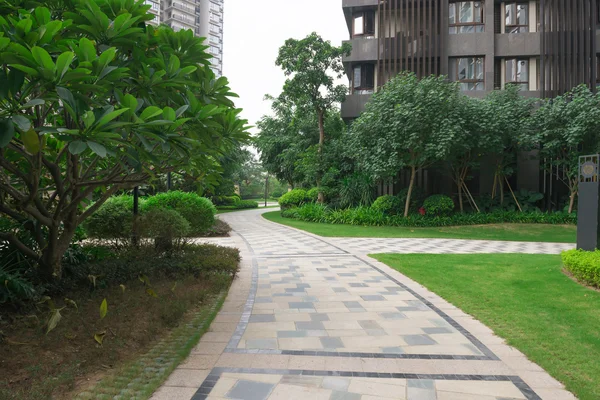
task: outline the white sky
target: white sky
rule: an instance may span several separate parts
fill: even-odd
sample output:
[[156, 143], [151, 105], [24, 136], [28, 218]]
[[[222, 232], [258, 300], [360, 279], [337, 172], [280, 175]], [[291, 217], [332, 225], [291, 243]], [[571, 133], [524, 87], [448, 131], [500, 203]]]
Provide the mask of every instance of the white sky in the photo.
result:
[[271, 114], [270, 102], [263, 100], [265, 94], [276, 96], [280, 94], [286, 78], [280, 68], [275, 65], [279, 47], [289, 38], [301, 39], [315, 31], [338, 47], [344, 40], [348, 40], [349, 36], [341, 5], [341, 0], [225, 0], [224, 53], [224, 75], [229, 79], [231, 89], [241, 97], [236, 100], [236, 106], [244, 109], [242, 116], [253, 126], [264, 114]]

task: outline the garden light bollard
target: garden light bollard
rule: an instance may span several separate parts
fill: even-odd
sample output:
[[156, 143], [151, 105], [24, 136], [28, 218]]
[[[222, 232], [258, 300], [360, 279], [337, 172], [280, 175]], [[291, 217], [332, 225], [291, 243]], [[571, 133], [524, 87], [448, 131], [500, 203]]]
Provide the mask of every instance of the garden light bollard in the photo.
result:
[[600, 155], [596, 155], [580, 156], [579, 171], [578, 208], [577, 241], [577, 248], [588, 251], [593, 251], [600, 247]]

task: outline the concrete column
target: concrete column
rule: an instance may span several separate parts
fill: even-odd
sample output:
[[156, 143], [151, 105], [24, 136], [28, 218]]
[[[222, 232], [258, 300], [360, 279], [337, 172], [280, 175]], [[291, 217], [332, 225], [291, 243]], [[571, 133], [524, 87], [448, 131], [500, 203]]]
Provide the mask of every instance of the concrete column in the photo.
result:
[[495, 29], [494, 25], [495, 21], [494, 14], [495, 9], [494, 5], [494, 1], [488, 0], [484, 2], [485, 37], [484, 42], [487, 44], [485, 48], [485, 54], [481, 54], [485, 57], [485, 64], [484, 68], [485, 72], [485, 90], [489, 92], [494, 90], [494, 71], [495, 39]]

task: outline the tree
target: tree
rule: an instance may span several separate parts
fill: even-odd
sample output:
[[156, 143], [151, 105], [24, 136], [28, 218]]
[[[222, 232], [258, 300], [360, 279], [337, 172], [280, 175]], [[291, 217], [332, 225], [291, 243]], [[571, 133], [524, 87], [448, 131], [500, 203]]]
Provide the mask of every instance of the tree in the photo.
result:
[[505, 90], [496, 90], [489, 94], [484, 101], [484, 113], [481, 119], [482, 126], [481, 139], [484, 153], [493, 157], [495, 162], [495, 168], [494, 181], [492, 187], [492, 197], [499, 193], [500, 197], [500, 203], [504, 205], [504, 184], [507, 184], [519, 208], [521, 208], [508, 182], [508, 178], [515, 173], [516, 155], [519, 150], [524, 148], [524, 143], [527, 143], [530, 135], [530, 122], [536, 100], [521, 96], [519, 87], [515, 85], [506, 85]]
[[[312, 113], [316, 116], [319, 130], [319, 138], [318, 153], [322, 154], [326, 136], [325, 127], [325, 117], [335, 104], [344, 101], [347, 90], [345, 85], [335, 85], [335, 78], [339, 79], [343, 76], [344, 68], [341, 59], [343, 55], [350, 55], [351, 46], [347, 43], [339, 47], [333, 46], [330, 42], [322, 39], [317, 33], [313, 33], [302, 40], [288, 39], [280, 49], [276, 64], [282, 68], [286, 76], [291, 77], [286, 80], [280, 100], [284, 103], [293, 104], [303, 112]], [[319, 192], [319, 203], [324, 201], [323, 192]], [[320, 178], [318, 184], [320, 187]]]
[[[214, 166], [214, 158], [230, 147], [247, 140], [246, 121], [239, 119], [240, 110], [234, 108], [226, 78], [216, 79], [210, 70], [208, 48], [190, 31], [173, 32], [169, 27], [154, 28], [145, 24], [154, 17], [148, 11], [150, 7], [141, 2], [114, 0], [66, 0], [26, 9], [28, 2], [10, 8], [6, 2], [0, 10], [0, 202], [0, 214], [15, 221], [20, 226], [16, 230], [0, 232], [0, 238], [40, 264], [40, 270], [47, 279], [60, 279], [62, 272], [61, 258], [70, 244], [77, 227], [113, 194], [147, 182], [160, 174], [177, 171], [193, 174]], [[28, 230], [34, 239], [33, 246], [18, 239], [19, 233]], [[91, 198], [97, 200], [88, 207]]]
[[395, 175], [403, 168], [410, 168], [411, 175], [404, 215], [408, 216], [416, 172], [446, 157], [453, 142], [464, 128], [460, 113], [456, 112], [461, 98], [456, 84], [447, 82], [445, 77], [428, 77], [420, 80], [412, 73], [402, 73], [388, 82], [381, 90], [375, 93], [367, 105], [365, 111], [353, 124], [351, 128], [352, 141], [350, 150], [355, 154], [360, 166], [375, 179], [385, 179]]
[[532, 138], [535, 143], [539, 144], [539, 156], [543, 166], [549, 174], [553, 175], [569, 189], [570, 197], [568, 212], [572, 213], [578, 192], [579, 174], [579, 157], [586, 154], [597, 153], [600, 149], [600, 96], [591, 92], [587, 86], [582, 85], [563, 95], [545, 102], [536, 113], [534, 125], [536, 129], [536, 135]]

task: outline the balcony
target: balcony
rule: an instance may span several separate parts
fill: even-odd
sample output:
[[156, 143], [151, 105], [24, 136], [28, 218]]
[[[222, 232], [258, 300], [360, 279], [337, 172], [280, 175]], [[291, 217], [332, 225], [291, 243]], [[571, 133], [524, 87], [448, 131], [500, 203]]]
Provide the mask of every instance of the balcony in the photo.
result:
[[372, 94], [353, 94], [347, 96], [345, 101], [341, 104], [341, 115], [343, 119], [354, 119], [360, 116], [365, 109], [366, 104], [371, 98]]
[[375, 7], [379, 4], [379, 0], [342, 0], [342, 6], [343, 8], [364, 7], [375, 6]]
[[360, 61], [376, 61], [378, 58], [378, 39], [374, 38], [356, 38], [348, 41], [344, 41], [344, 43], [350, 43], [352, 46], [352, 52], [350, 56], [343, 56], [343, 63], [348, 63]]

